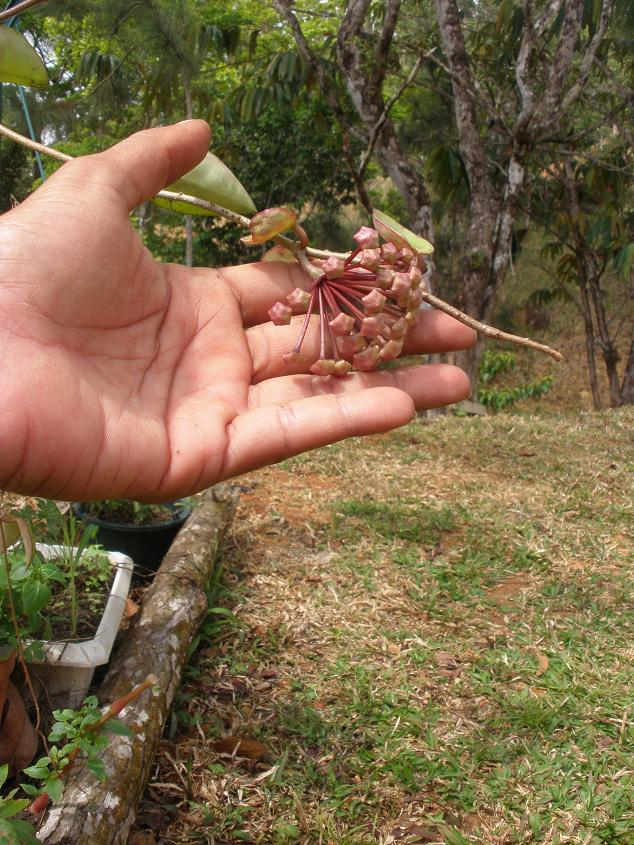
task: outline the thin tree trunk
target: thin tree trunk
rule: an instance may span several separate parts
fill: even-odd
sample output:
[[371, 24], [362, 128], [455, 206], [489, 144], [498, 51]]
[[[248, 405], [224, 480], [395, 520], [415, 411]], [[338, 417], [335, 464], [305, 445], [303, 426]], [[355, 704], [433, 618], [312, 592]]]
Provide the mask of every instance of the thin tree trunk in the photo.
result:
[[621, 386], [621, 404], [634, 404], [634, 338], [633, 338], [630, 345], [630, 349]]
[[599, 410], [603, 407], [598, 384], [595, 351], [595, 344], [594, 329], [592, 317], [592, 313], [585, 279], [579, 279], [580, 303], [580, 307], [584, 322], [586, 342], [586, 354], [587, 358], [589, 379], [593, 403], [595, 410]]
[[610, 398], [610, 403], [613, 408], [620, 405], [622, 400], [621, 389], [619, 382], [617, 370], [617, 363], [620, 357], [610, 333], [607, 321], [602, 293], [598, 274], [595, 272], [588, 280], [593, 303], [600, 345], [608, 377]]

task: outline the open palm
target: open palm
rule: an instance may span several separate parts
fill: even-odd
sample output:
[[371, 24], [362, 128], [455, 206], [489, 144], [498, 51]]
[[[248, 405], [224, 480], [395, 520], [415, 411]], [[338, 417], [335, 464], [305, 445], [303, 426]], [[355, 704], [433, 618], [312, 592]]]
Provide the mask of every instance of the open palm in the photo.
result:
[[[267, 309], [299, 284], [301, 271], [280, 263], [255, 264], [221, 270], [193, 269], [158, 263], [142, 244], [129, 219], [130, 210], [193, 167], [205, 155], [209, 140], [208, 126], [199, 120], [139, 133], [105, 152], [66, 164], [24, 203], [0, 218], [0, 342], [3, 354], [0, 418], [0, 488], [61, 498], [125, 497], [158, 500], [189, 494], [217, 481], [348, 436], [385, 431], [408, 422], [417, 409], [459, 401], [470, 391], [463, 372], [450, 366], [418, 366], [333, 379], [292, 372], [280, 356], [291, 347], [298, 327], [274, 327], [268, 322]], [[473, 332], [441, 313], [427, 312], [409, 342], [409, 353], [463, 348], [473, 342]], [[314, 337], [308, 341], [318, 356]]]

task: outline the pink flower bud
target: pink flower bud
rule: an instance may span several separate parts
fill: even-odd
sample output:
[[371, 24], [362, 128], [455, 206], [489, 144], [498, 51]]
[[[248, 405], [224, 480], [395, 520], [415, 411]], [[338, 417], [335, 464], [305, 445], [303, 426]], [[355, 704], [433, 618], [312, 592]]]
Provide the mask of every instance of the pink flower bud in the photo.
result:
[[351, 371], [352, 367], [350, 363], [341, 359], [336, 361], [334, 368], [334, 375], [339, 376], [343, 376], [347, 374]]
[[288, 306], [281, 302], [277, 302], [269, 309], [268, 313], [271, 320], [275, 325], [286, 325], [290, 324], [292, 314], [292, 310]]
[[362, 298], [364, 313], [368, 315], [375, 315], [380, 313], [383, 309], [386, 303], [386, 297], [382, 295], [378, 289], [374, 288], [372, 291]]
[[379, 349], [375, 346], [369, 346], [369, 347], [353, 356], [352, 364], [354, 369], [362, 371], [367, 371], [373, 369], [379, 360]]
[[413, 310], [415, 308], [417, 309], [420, 305], [422, 301], [422, 293], [420, 289], [417, 289], [411, 292], [408, 308]]
[[331, 256], [322, 263], [322, 269], [327, 278], [334, 279], [341, 277], [344, 271], [344, 261], [336, 256]]
[[406, 333], [408, 329], [408, 325], [404, 318], [400, 318], [391, 326], [390, 335], [391, 339], [396, 340], [403, 338]]
[[422, 273], [416, 264], [412, 264], [409, 271], [409, 275], [411, 283], [412, 288], [416, 289], [420, 286], [422, 279]]
[[383, 244], [380, 248], [383, 260], [388, 264], [392, 264], [395, 263], [398, 253], [398, 249], [392, 242], [388, 242]]
[[328, 323], [336, 336], [342, 336], [349, 335], [353, 330], [355, 321], [353, 317], [343, 312], [341, 312]]
[[310, 303], [311, 297], [310, 293], [298, 287], [297, 287], [286, 297], [287, 303], [292, 307], [298, 309], [306, 309]]
[[411, 289], [411, 282], [408, 273], [399, 272], [394, 274], [394, 278], [391, 289], [399, 297], [407, 292], [408, 296]]
[[404, 318], [409, 328], [413, 328], [418, 322], [421, 311], [419, 310], [408, 310]]
[[355, 354], [363, 350], [367, 347], [367, 342], [361, 334], [354, 334], [342, 338], [339, 342], [340, 354], [346, 358], [351, 357]]
[[311, 373], [320, 376], [327, 376], [333, 374], [335, 371], [336, 362], [331, 359], [320, 359], [313, 364], [309, 369]]
[[412, 249], [407, 246], [403, 246], [399, 251], [396, 257], [396, 261], [399, 265], [409, 269], [412, 262], [415, 257], [415, 254]]
[[361, 249], [377, 249], [379, 246], [379, 235], [377, 230], [369, 227], [362, 226], [353, 237]]
[[394, 275], [393, 271], [386, 267], [380, 267], [376, 272], [376, 278], [375, 283], [377, 287], [387, 291], [393, 283]]
[[380, 359], [383, 361], [390, 361], [396, 359], [401, 354], [403, 347], [403, 340], [390, 339], [383, 347], [380, 351]]
[[364, 249], [359, 254], [357, 258], [358, 267], [359, 266], [372, 272], [374, 272], [378, 269], [381, 259], [381, 255], [378, 249]]
[[366, 317], [362, 322], [360, 332], [363, 337], [376, 337], [385, 329], [385, 319], [379, 315]]

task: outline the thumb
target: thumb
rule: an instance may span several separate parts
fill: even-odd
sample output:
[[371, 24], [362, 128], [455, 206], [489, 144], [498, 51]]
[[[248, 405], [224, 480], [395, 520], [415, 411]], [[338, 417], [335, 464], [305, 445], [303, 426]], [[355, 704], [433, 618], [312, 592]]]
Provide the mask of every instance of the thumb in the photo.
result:
[[96, 156], [107, 179], [126, 205], [128, 211], [150, 198], [190, 170], [203, 159], [208, 150], [211, 134], [208, 124], [201, 120], [187, 120], [174, 125], [140, 131]]

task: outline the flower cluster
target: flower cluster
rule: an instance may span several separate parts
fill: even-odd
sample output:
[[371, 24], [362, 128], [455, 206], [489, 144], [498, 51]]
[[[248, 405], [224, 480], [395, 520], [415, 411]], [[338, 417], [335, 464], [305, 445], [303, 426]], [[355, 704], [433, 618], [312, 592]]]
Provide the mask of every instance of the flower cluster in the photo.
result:
[[274, 325], [288, 325], [294, 313], [306, 313], [305, 318], [293, 350], [283, 356], [288, 363], [305, 362], [301, 350], [312, 314], [319, 315], [319, 358], [309, 369], [315, 375], [344, 375], [353, 370], [372, 370], [380, 363], [395, 359], [402, 353], [405, 333], [417, 323], [422, 298], [421, 287], [426, 266], [424, 256], [416, 253], [407, 245], [397, 246], [391, 240], [379, 245], [379, 231], [363, 226], [354, 237], [358, 247], [345, 259], [332, 256], [319, 263], [321, 272], [308, 291], [297, 287], [286, 299], [286, 303], [278, 302], [268, 311]]

